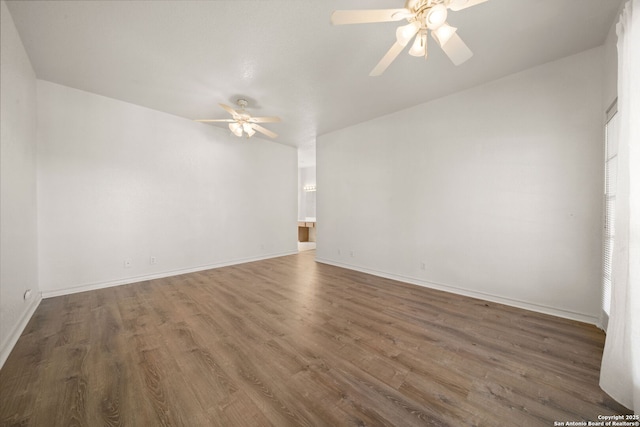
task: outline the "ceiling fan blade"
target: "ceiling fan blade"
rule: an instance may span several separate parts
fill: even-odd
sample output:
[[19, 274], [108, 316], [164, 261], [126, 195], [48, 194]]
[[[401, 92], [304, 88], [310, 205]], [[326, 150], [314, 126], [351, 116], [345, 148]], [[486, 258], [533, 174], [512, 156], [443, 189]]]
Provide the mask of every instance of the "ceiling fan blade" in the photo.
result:
[[412, 15], [413, 15], [411, 11], [404, 8], [398, 9], [384, 9], [362, 10], [338, 10], [333, 12], [331, 16], [331, 24], [336, 25], [370, 23], [384, 22], [399, 21]]
[[277, 122], [281, 122], [281, 119], [278, 117], [272, 116], [274, 117], [251, 117], [248, 121], [252, 123], [264, 123]]
[[271, 138], [275, 138], [279, 135], [255, 123], [251, 123], [250, 126], [255, 130]]
[[231, 122], [235, 122], [235, 120], [233, 119], [198, 119], [200, 120], [195, 120], [193, 121], [200, 122], [225, 122], [229, 123]]
[[381, 75], [402, 51], [421, 28], [420, 24], [416, 20], [407, 25], [401, 26], [396, 29], [396, 41], [379, 62], [370, 73], [369, 76], [377, 76]]
[[238, 116], [239, 116], [238, 112], [236, 111], [231, 107], [224, 104], [219, 104], [221, 107], [231, 114], [234, 118]]
[[453, 63], [457, 66], [463, 63], [472, 57], [473, 55], [472, 51], [468, 47], [455, 32], [449, 39], [446, 43], [440, 46], [446, 54]]
[[485, 2], [489, 0], [453, 0], [449, 3], [448, 8], [453, 11], [457, 11], [465, 9]]
[[402, 51], [406, 47], [396, 41], [379, 62], [370, 73], [369, 76], [378, 76], [382, 74], [395, 59]]

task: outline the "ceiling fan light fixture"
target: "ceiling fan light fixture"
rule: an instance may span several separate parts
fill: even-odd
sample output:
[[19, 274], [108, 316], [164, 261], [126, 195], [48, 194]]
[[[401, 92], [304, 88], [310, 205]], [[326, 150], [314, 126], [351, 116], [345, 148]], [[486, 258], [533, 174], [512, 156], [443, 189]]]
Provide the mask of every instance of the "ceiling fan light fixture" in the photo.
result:
[[241, 137], [243, 132], [242, 125], [236, 122], [233, 122], [228, 124], [228, 126], [232, 133], [237, 136], [240, 137]]
[[417, 21], [414, 21], [406, 25], [398, 27], [396, 31], [396, 36], [398, 43], [402, 45], [402, 46], [406, 46], [419, 29], [421, 24]]
[[410, 50], [409, 49], [409, 54], [416, 57], [425, 57], [426, 59], [427, 53], [427, 36], [426, 31], [421, 31], [416, 37], [412, 46]]
[[445, 22], [445, 23], [436, 29], [432, 31], [432, 35], [434, 39], [438, 42], [441, 47], [447, 43], [457, 30], [458, 29], [449, 25]]
[[438, 4], [429, 9], [426, 15], [425, 19], [425, 23], [429, 29], [434, 30], [436, 29], [445, 23], [447, 16], [447, 8], [442, 4]]
[[249, 123], [243, 123], [242, 125], [242, 129], [248, 136], [249, 137], [253, 136], [254, 133], [255, 135], [255, 131]]

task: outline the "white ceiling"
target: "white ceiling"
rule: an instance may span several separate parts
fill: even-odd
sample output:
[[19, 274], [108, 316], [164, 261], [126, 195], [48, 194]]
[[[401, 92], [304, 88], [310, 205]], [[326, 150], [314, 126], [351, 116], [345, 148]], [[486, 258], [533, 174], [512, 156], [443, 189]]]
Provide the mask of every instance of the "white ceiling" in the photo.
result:
[[330, 14], [337, 9], [397, 8], [404, 6], [402, 0], [110, 1], [6, 1], [38, 78], [125, 101], [191, 119], [228, 117], [217, 103], [233, 104], [239, 96], [250, 101], [248, 110], [254, 115], [279, 115], [284, 122], [264, 125], [279, 134], [278, 142], [308, 150], [314, 146], [316, 136], [412, 106], [522, 70], [603, 44], [622, 0], [493, 0], [459, 12], [451, 12], [448, 21], [474, 52], [474, 58], [456, 68], [435, 44], [431, 43], [428, 61], [402, 53], [381, 77], [368, 77], [369, 72], [395, 40], [395, 29], [400, 23], [389, 23], [330, 26]]

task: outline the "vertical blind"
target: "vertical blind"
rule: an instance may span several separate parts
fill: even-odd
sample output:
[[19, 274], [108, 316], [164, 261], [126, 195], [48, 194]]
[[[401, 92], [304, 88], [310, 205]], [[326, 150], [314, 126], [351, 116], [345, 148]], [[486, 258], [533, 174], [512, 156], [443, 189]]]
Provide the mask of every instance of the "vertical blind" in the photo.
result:
[[617, 174], [618, 133], [617, 114], [617, 104], [615, 101], [612, 106], [607, 110], [607, 115], [605, 127], [605, 175], [604, 198], [604, 216], [603, 263], [603, 275], [602, 308], [604, 314], [603, 324], [606, 331], [606, 326], [610, 312], [611, 296], [611, 291], [612, 259], [615, 231], [615, 217]]

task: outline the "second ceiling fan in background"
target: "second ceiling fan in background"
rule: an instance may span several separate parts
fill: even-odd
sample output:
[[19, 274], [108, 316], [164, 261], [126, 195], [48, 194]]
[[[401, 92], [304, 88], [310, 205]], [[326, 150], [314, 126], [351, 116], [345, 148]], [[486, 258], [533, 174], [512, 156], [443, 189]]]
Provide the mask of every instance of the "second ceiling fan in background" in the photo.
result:
[[256, 131], [265, 135], [271, 138], [276, 138], [277, 134], [259, 125], [258, 123], [266, 123], [281, 122], [280, 118], [275, 116], [269, 117], [253, 117], [244, 109], [248, 106], [248, 101], [244, 99], [238, 99], [237, 103], [240, 109], [236, 110], [229, 106], [224, 104], [218, 104], [233, 117], [230, 119], [200, 119], [194, 121], [201, 122], [219, 122], [228, 123], [228, 127], [234, 135], [241, 137], [244, 135], [249, 138], [254, 135]]

